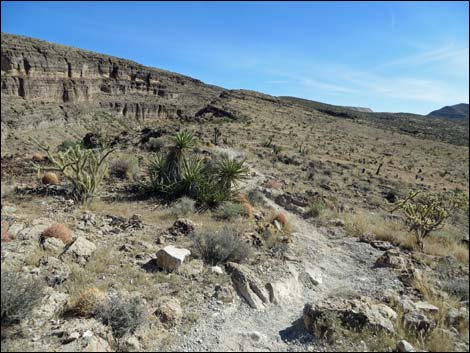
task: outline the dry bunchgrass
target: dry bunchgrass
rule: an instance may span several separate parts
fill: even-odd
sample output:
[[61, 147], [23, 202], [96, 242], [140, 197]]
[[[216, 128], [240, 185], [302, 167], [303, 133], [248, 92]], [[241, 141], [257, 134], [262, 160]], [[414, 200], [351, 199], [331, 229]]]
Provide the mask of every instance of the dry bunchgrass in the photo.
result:
[[43, 175], [42, 179], [42, 183], [46, 185], [58, 185], [59, 183], [59, 179], [57, 175], [55, 173], [51, 172], [47, 172]]
[[71, 243], [72, 241], [72, 233], [70, 229], [64, 224], [55, 224], [45, 229], [41, 234], [41, 241], [43, 241], [47, 238], [56, 238], [60, 240], [65, 244], [67, 245]]
[[412, 234], [408, 232], [404, 224], [398, 220], [388, 220], [383, 218], [380, 214], [376, 214], [361, 210], [354, 213], [349, 213], [342, 215], [345, 222], [345, 228], [348, 233], [353, 236], [358, 237], [366, 233], [374, 234], [375, 238], [379, 240], [388, 241], [405, 249], [412, 250], [415, 246], [415, 240]]

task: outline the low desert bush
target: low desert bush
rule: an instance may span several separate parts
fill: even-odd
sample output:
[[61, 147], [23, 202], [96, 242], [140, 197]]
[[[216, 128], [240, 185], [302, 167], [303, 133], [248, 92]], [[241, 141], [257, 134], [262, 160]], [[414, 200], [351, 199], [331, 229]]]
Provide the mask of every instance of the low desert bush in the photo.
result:
[[42, 297], [42, 286], [39, 280], [16, 272], [2, 271], [1, 274], [1, 321], [2, 325], [6, 325], [15, 323], [28, 316], [32, 310]]
[[171, 212], [176, 218], [185, 217], [194, 213], [196, 209], [195, 206], [196, 202], [188, 197], [181, 197], [173, 206], [171, 210]]
[[146, 144], [146, 149], [153, 152], [157, 152], [163, 149], [165, 145], [165, 141], [161, 138], [159, 138], [151, 137], [147, 143]]
[[264, 205], [265, 201], [264, 196], [262, 192], [257, 190], [252, 190], [248, 193], [247, 197], [251, 204], [255, 206], [258, 205]]
[[240, 263], [245, 261], [251, 254], [251, 249], [250, 245], [241, 239], [234, 229], [228, 227], [224, 227], [221, 229], [207, 229], [201, 232], [196, 233], [193, 237], [193, 245], [195, 254], [202, 258], [207, 264], [215, 265], [228, 262], [236, 262]]
[[56, 238], [60, 240], [65, 244], [67, 245], [71, 243], [72, 241], [72, 233], [70, 229], [64, 224], [55, 224], [45, 229], [41, 234], [40, 240], [42, 244], [44, 242], [46, 238]]
[[146, 310], [142, 300], [138, 297], [123, 298], [116, 295], [114, 295], [96, 307], [95, 316], [105, 324], [111, 327], [114, 335], [116, 338], [120, 338], [128, 334], [133, 334], [140, 324], [141, 325], [146, 318]]
[[127, 159], [123, 158], [117, 158], [112, 160], [110, 164], [110, 175], [114, 176], [120, 179], [134, 180], [134, 179], [138, 172], [138, 164], [136, 160], [131, 158]]
[[88, 317], [93, 316], [100, 305], [106, 300], [106, 296], [105, 292], [95, 287], [93, 287], [84, 290], [71, 300], [69, 312], [79, 316]]
[[58, 185], [59, 183], [59, 179], [57, 175], [55, 173], [51, 172], [47, 172], [43, 175], [42, 179], [42, 183], [46, 185]]
[[235, 219], [239, 217], [244, 216], [246, 215], [246, 211], [243, 205], [239, 203], [235, 202], [227, 201], [221, 204], [214, 212], [215, 217], [219, 220], [223, 220], [227, 221]]
[[310, 217], [314, 218], [318, 218], [321, 214], [325, 207], [324, 203], [320, 201], [316, 201], [316, 202], [311, 203], [308, 209], [307, 214]]

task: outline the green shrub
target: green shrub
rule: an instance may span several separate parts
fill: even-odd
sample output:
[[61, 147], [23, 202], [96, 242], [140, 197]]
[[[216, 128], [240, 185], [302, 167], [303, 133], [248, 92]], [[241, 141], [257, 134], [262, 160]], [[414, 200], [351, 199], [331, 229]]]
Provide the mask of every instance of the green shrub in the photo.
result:
[[310, 217], [314, 218], [318, 218], [321, 214], [325, 207], [324, 203], [320, 201], [316, 201], [316, 202], [311, 203], [308, 209], [307, 214]]
[[207, 264], [214, 265], [229, 262], [236, 262], [241, 263], [251, 256], [251, 249], [250, 245], [241, 239], [234, 229], [225, 227], [220, 230], [213, 230], [209, 229], [194, 235], [193, 240], [194, 253], [203, 259]]
[[142, 301], [139, 297], [123, 298], [116, 295], [113, 295], [106, 301], [98, 306], [95, 312], [95, 316], [105, 324], [111, 327], [115, 337], [120, 338], [128, 334], [134, 333], [137, 328], [146, 318], [146, 310]]
[[186, 217], [191, 214], [195, 213], [195, 201], [191, 199], [188, 197], [182, 197], [174, 204], [171, 211], [173, 215], [179, 218], [180, 217]]
[[145, 146], [146, 146], [147, 150], [155, 152], [159, 152], [160, 151], [164, 148], [165, 144], [164, 140], [161, 138], [159, 138], [151, 137], [148, 141]]
[[2, 271], [1, 274], [1, 323], [6, 325], [15, 323], [28, 316], [34, 307], [40, 300], [42, 297], [42, 286], [39, 280], [16, 272]]
[[233, 220], [239, 217], [244, 216], [246, 215], [246, 211], [242, 204], [234, 202], [228, 201], [226, 201], [219, 205], [215, 211], [214, 214], [217, 219], [226, 221]]

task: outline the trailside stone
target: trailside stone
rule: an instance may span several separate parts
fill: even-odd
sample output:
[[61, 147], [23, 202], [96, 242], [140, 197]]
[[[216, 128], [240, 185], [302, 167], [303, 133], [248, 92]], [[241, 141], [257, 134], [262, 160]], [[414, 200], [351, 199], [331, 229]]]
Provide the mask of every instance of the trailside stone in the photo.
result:
[[66, 250], [62, 256], [64, 258], [70, 258], [75, 261], [81, 264], [85, 263], [90, 257], [96, 249], [96, 245], [90, 241], [83, 237], [78, 237]]
[[182, 248], [178, 248], [171, 245], [164, 248], [157, 252], [156, 256], [157, 266], [166, 271], [170, 272], [177, 271], [183, 263], [185, 258], [191, 254], [189, 250]]
[[384, 330], [389, 332], [394, 333], [394, 327], [392, 321], [398, 316], [392, 309], [383, 304], [376, 304], [372, 303], [366, 298], [350, 300], [339, 298], [328, 298], [316, 304], [306, 304], [303, 311], [303, 317], [305, 328], [314, 335], [318, 337], [326, 337], [331, 340], [338, 332], [337, 322], [341, 324], [342, 329], [348, 329], [361, 330], [367, 327]]
[[166, 327], [171, 327], [179, 323], [183, 317], [183, 313], [180, 302], [177, 298], [164, 297], [155, 312], [155, 314]]
[[401, 352], [415, 352], [415, 350], [414, 348], [410, 343], [405, 340], [402, 340], [398, 342], [396, 347], [396, 351]]
[[252, 308], [256, 309], [260, 309], [264, 307], [264, 304], [269, 302], [269, 295], [264, 287], [261, 283], [252, 272], [246, 267], [236, 263], [230, 262], [227, 264], [229, 271], [231, 274], [232, 281], [237, 291], [247, 302]]

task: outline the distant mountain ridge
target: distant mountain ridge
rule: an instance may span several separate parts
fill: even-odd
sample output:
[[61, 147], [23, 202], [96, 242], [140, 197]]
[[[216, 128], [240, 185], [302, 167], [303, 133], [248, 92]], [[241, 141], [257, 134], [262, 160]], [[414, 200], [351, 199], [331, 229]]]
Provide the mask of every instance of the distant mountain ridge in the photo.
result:
[[461, 103], [451, 106], [446, 106], [440, 109], [433, 111], [426, 116], [428, 116], [439, 117], [453, 119], [469, 119], [469, 104], [465, 103]]

